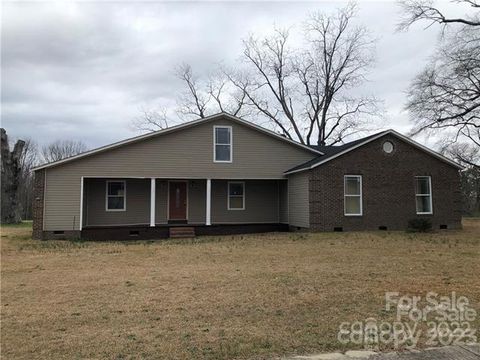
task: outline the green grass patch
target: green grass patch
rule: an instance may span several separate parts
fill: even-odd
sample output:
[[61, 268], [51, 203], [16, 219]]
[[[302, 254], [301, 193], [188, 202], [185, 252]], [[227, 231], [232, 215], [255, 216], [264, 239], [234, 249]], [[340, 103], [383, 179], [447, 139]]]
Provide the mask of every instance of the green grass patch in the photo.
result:
[[26, 220], [16, 224], [1, 224], [0, 227], [3, 228], [27, 228], [32, 227], [32, 220]]

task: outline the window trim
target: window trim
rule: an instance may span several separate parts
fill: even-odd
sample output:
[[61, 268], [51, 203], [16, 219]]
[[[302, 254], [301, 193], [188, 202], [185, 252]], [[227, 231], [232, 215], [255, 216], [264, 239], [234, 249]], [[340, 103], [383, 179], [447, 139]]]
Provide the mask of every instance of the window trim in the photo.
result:
[[[227, 184], [227, 208], [230, 212], [230, 210], [235, 211], [239, 210], [240, 211], [245, 210], [245, 205], [246, 200], [245, 191], [245, 181], [229, 181]], [[230, 184], [242, 184], [243, 192], [242, 198], [243, 202], [243, 207], [241, 208], [231, 208], [230, 203], [230, 197], [231, 199], [230, 190]], [[235, 195], [233, 196], [235, 197], [239, 197], [241, 196]]]
[[[126, 211], [126, 180], [107, 180], [106, 182], [105, 203], [105, 211], [110, 212], [122, 212]], [[109, 209], [108, 206], [108, 201], [109, 197], [119, 197], [121, 196], [109, 195], [108, 191], [110, 182], [111, 183], [123, 183], [124, 190], [123, 201], [123, 208], [121, 209]]]
[[[363, 216], [363, 188], [362, 175], [350, 175], [346, 174], [348, 175], [344, 175], [344, 216]], [[360, 179], [360, 193], [361, 194], [357, 195], [346, 194], [346, 188], [347, 178], [356, 178]], [[358, 213], [347, 213], [346, 204], [346, 198], [348, 197], [359, 197], [360, 199], [360, 212]]]
[[[214, 163], [232, 163], [233, 159], [233, 130], [232, 126], [222, 125], [214, 125], [213, 128], [213, 159]], [[216, 129], [218, 128], [225, 128], [229, 129], [230, 137], [229, 136], [230, 144], [230, 160], [216, 160], [216, 145], [229, 145], [227, 144], [217, 144], [216, 141]]]
[[[419, 215], [433, 215], [433, 191], [432, 187], [431, 176], [427, 175], [422, 175], [420, 176], [415, 176], [415, 185], [414, 183], [415, 189], [414, 188], [415, 196], [415, 206], [416, 214]], [[430, 197], [429, 198], [429, 202], [430, 210], [429, 212], [419, 212], [417, 208], [417, 198], [420, 197], [424, 197], [426, 196]], [[417, 194], [417, 180], [420, 178], [428, 178], [429, 189], [429, 193], [427, 194]]]

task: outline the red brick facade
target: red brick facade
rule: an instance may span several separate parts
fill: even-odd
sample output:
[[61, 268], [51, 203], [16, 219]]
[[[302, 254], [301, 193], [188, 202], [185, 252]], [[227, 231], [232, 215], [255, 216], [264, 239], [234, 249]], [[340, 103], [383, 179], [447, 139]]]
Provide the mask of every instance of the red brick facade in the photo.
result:
[[43, 239], [43, 222], [44, 200], [45, 178], [45, 170], [43, 169], [35, 172], [34, 183], [34, 189], [32, 209], [33, 223], [33, 227], [32, 238], [40, 240]]
[[[335, 227], [341, 228], [345, 231], [354, 230], [378, 230], [380, 226], [392, 230], [405, 230], [409, 220], [418, 217], [430, 218], [435, 230], [445, 224], [449, 228], [461, 228], [461, 203], [460, 180], [458, 169], [422, 151], [392, 135], [387, 135], [317, 167], [310, 171], [310, 226], [312, 230], [323, 231], [333, 231]], [[344, 175], [362, 175], [363, 209], [363, 216], [344, 216]], [[433, 201], [433, 215], [417, 215], [415, 201], [415, 176], [431, 176]], [[389, 139], [394, 145], [394, 153], [386, 154], [382, 149], [382, 144]]]

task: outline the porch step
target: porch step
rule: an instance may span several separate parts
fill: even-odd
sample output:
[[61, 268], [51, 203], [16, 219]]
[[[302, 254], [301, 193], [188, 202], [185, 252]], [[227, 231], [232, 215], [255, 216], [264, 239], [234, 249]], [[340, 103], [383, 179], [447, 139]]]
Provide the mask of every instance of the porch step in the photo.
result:
[[195, 237], [195, 231], [194, 227], [170, 227], [169, 230], [169, 237], [172, 238], [188, 238]]

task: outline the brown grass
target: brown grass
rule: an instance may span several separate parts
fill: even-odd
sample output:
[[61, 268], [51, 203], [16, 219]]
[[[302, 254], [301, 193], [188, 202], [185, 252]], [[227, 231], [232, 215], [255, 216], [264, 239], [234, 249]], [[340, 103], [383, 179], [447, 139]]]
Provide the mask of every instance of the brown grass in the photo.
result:
[[[384, 312], [384, 292], [391, 291], [421, 295], [434, 291], [446, 295], [453, 291], [468, 297], [480, 314], [480, 220], [465, 220], [464, 230], [422, 234], [395, 232], [306, 234], [296, 233], [200, 238], [194, 241], [113, 243], [102, 243], [30, 240], [30, 227], [3, 227], [2, 232], [1, 267], [1, 301], [2, 317], [1, 350], [3, 359], [122, 358], [266, 358], [295, 353], [299, 354], [344, 349], [336, 339], [338, 328], [342, 321], [363, 320], [371, 316], [381, 319], [392, 319], [393, 314]], [[480, 327], [478, 317], [475, 326]]]

